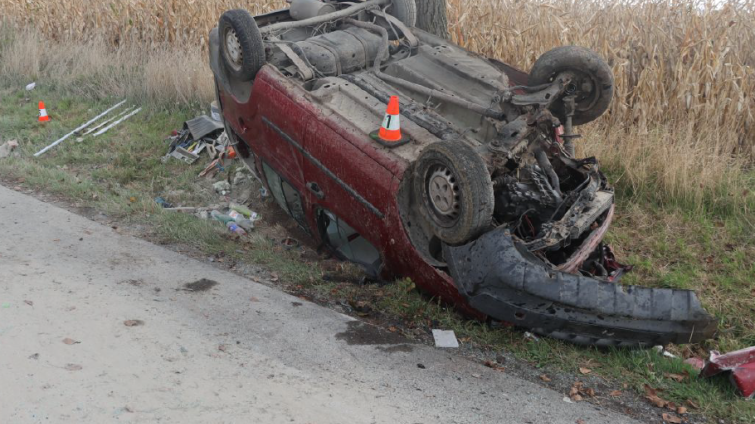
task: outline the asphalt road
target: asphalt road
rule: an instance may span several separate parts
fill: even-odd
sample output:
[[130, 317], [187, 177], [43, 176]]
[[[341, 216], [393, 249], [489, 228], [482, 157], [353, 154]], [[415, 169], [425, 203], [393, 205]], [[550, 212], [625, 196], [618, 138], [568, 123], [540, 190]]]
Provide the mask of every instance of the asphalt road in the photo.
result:
[[[0, 186], [0, 423], [98, 423], [123, 422], [198, 423], [577, 423], [634, 423], [632, 419], [584, 403], [565, 403], [564, 395], [459, 357], [454, 352], [415, 344], [362, 323], [354, 319], [138, 239], [122, 235], [108, 227]], [[218, 283], [207, 291], [186, 291], [184, 285], [204, 278]], [[142, 320], [142, 325], [126, 326], [128, 320]]]

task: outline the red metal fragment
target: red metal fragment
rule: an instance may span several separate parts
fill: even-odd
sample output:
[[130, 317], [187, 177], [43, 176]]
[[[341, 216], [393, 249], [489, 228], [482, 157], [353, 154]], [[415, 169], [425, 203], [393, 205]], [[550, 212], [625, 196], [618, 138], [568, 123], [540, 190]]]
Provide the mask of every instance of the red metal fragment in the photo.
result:
[[753, 398], [755, 394], [755, 346], [721, 355], [718, 351], [711, 351], [711, 355], [701, 373], [702, 376], [709, 377], [727, 371], [731, 372], [730, 378], [732, 382], [737, 388], [741, 395], [749, 399]]

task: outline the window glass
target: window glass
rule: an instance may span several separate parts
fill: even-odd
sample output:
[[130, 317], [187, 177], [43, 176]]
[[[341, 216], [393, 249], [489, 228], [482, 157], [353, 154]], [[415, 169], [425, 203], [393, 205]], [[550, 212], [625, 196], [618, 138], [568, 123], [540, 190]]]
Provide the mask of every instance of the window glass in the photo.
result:
[[318, 218], [321, 232], [323, 239], [345, 259], [356, 263], [363, 266], [370, 275], [374, 277], [379, 276], [381, 261], [380, 253], [377, 248], [346, 223], [338, 218], [335, 214], [326, 210], [320, 210]]

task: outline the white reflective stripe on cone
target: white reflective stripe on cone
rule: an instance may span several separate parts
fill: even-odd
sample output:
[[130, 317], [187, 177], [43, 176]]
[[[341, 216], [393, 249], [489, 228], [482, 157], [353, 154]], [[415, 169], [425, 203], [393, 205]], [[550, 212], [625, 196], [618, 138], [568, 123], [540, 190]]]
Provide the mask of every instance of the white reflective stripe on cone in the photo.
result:
[[390, 131], [395, 131], [400, 129], [400, 115], [392, 115], [386, 114], [383, 122], [382, 127]]

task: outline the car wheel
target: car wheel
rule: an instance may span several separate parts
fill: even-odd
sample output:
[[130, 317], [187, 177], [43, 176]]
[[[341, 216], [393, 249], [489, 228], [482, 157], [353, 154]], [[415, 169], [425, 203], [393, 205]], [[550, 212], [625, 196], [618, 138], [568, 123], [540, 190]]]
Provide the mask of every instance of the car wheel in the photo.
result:
[[246, 10], [237, 9], [224, 12], [219, 21], [219, 27], [220, 45], [222, 61], [230, 76], [241, 81], [248, 81], [254, 78], [265, 62], [265, 53], [261, 35], [257, 25], [253, 18]]
[[432, 144], [423, 150], [416, 162], [413, 184], [415, 195], [420, 196], [419, 207], [422, 214], [427, 220], [436, 236], [447, 244], [453, 245], [465, 243], [478, 236], [490, 226], [494, 207], [493, 187], [487, 168], [481, 156], [468, 145], [461, 141], [445, 141]]
[[[573, 125], [581, 125], [594, 120], [600, 116], [608, 109], [613, 95], [614, 85], [614, 78], [610, 67], [596, 52], [582, 47], [574, 46], [563, 46], [551, 50], [539, 57], [529, 75], [528, 86], [535, 86], [552, 82], [559, 73], [567, 71], [572, 72], [577, 77], [573, 84], [573, 89], [576, 96], [576, 109], [572, 119]], [[557, 101], [551, 106], [551, 111], [564, 122], [566, 117], [563, 102]]]
[[414, 27], [416, 23], [417, 10], [415, 0], [392, 0], [392, 5], [387, 8], [387, 13], [393, 16], [409, 27]]

